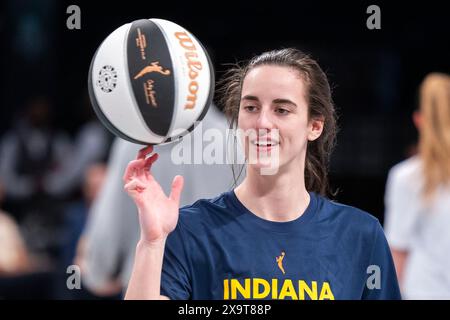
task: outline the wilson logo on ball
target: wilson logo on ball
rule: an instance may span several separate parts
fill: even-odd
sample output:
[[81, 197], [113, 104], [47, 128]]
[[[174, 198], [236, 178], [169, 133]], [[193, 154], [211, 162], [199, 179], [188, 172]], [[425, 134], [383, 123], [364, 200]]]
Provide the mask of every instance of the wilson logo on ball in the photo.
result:
[[190, 81], [188, 85], [189, 94], [186, 100], [185, 109], [194, 109], [197, 99], [197, 93], [199, 89], [199, 84], [195, 80], [198, 76], [199, 71], [202, 70], [202, 64], [198, 59], [198, 55], [197, 50], [192, 40], [186, 32], [176, 32], [175, 37], [179, 40], [179, 44], [186, 50], [185, 56], [189, 70], [189, 75]]

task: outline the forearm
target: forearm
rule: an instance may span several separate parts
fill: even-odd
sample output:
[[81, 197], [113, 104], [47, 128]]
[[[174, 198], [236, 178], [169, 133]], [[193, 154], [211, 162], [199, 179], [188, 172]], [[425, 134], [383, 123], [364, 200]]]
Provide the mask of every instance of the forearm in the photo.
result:
[[142, 241], [139, 242], [136, 249], [136, 253], [134, 265], [131, 277], [126, 294], [125, 299], [129, 299], [134, 300], [139, 299], [156, 300], [161, 299], [160, 292], [161, 277], [162, 271], [162, 266], [165, 244], [165, 238], [163, 241], [156, 243], [146, 243]]

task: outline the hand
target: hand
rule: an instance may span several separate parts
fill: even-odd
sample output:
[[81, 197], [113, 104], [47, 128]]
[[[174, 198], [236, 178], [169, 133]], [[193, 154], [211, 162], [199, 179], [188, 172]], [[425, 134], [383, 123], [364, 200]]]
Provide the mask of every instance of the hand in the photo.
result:
[[125, 184], [124, 188], [134, 201], [138, 209], [141, 229], [141, 240], [151, 244], [165, 240], [168, 234], [174, 230], [177, 224], [179, 213], [179, 204], [180, 196], [183, 186], [183, 176], [176, 176], [173, 180], [171, 194], [167, 197], [159, 184], [150, 173], [150, 169], [152, 165], [158, 158], [158, 154], [156, 153], [147, 158], [145, 157], [153, 151], [153, 146], [149, 146], [142, 149], [138, 152], [137, 159], [130, 162], [127, 167], [123, 179]]

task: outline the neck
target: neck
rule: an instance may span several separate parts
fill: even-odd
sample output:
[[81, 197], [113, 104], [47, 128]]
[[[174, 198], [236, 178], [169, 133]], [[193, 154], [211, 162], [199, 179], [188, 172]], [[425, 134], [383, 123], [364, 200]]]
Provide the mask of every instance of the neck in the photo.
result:
[[291, 221], [301, 216], [309, 204], [310, 198], [305, 186], [304, 179], [304, 166], [299, 165], [293, 170], [284, 170], [280, 169], [276, 175], [261, 175], [258, 170], [247, 165], [247, 174], [245, 179], [235, 190], [236, 196], [251, 212], [260, 217], [267, 220], [281, 222]]

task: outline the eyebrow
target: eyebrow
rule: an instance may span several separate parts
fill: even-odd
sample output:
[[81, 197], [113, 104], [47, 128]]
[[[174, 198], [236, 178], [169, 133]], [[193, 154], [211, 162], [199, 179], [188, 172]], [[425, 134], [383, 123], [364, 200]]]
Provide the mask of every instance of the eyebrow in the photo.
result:
[[[281, 98], [277, 98], [272, 101], [273, 103], [286, 104], [293, 105], [291, 106], [297, 107], [297, 105], [292, 101], [288, 99]], [[245, 95], [247, 96], [242, 97], [242, 100], [259, 101], [258, 97], [250, 95]]]

